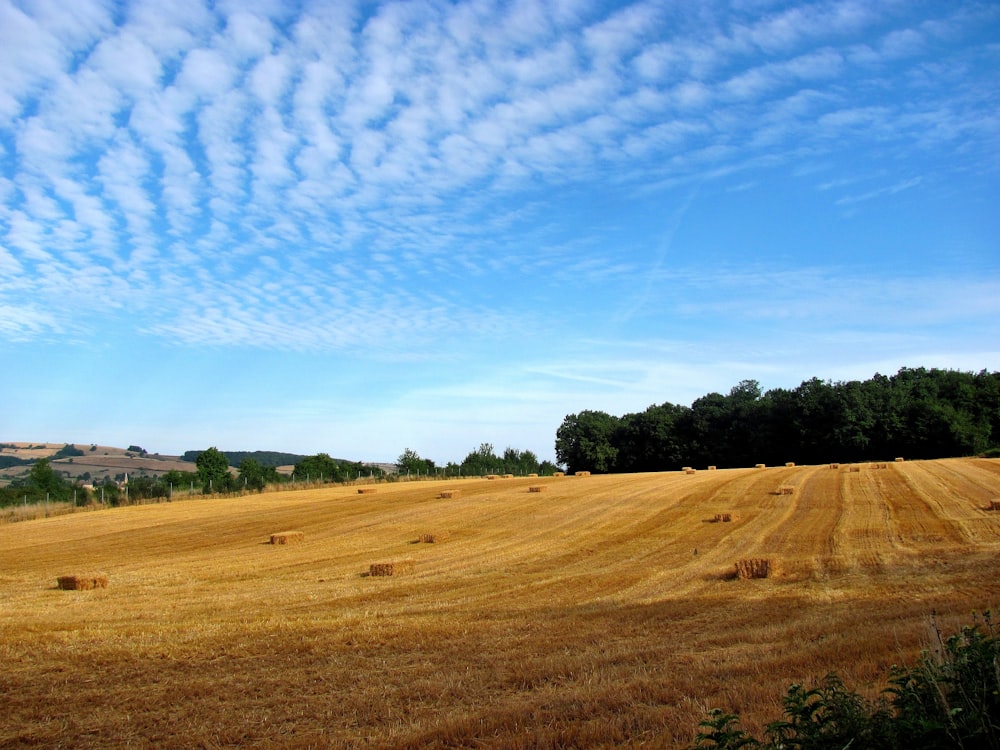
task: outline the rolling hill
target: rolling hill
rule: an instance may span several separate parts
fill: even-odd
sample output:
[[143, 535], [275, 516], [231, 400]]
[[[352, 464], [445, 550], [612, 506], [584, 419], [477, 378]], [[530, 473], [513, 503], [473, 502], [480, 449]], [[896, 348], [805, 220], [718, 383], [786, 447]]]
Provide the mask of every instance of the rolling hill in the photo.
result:
[[[112, 509], [0, 527], [0, 690], [8, 702], [0, 726], [0, 747], [59, 745], [78, 747], [357, 747], [682, 747], [691, 742], [697, 723], [712, 706], [740, 712], [751, 729], [778, 715], [786, 686], [837, 671], [849, 685], [872, 694], [882, 688], [889, 665], [912, 659], [929, 644], [931, 618], [945, 630], [968, 622], [971, 613], [1000, 604], [1000, 512], [986, 509], [1000, 497], [1000, 459], [954, 459], [937, 461], [573, 477], [384, 484], [365, 494], [350, 486]], [[56, 576], [91, 572], [107, 575], [109, 587], [88, 591], [59, 591]], [[764, 559], [772, 566], [767, 579], [738, 578], [737, 562]], [[373, 563], [406, 561], [411, 573], [387, 577], [369, 575]], [[301, 530], [301, 544], [270, 545], [271, 533]], [[429, 533], [441, 541], [419, 543]]]

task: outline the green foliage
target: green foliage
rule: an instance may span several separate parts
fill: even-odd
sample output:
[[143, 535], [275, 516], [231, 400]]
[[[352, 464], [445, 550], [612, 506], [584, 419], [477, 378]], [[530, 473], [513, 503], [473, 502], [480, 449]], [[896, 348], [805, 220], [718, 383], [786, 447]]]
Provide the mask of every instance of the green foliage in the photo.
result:
[[296, 481], [331, 482], [343, 481], [350, 478], [339, 462], [324, 452], [301, 459], [295, 466], [293, 476]]
[[225, 492], [234, 489], [233, 477], [229, 472], [229, 466], [228, 461], [222, 453], [215, 447], [211, 447], [199, 454], [196, 460], [197, 471], [205, 492]]
[[944, 640], [935, 626], [938, 642], [935, 649], [925, 652], [914, 667], [893, 667], [884, 696], [873, 704], [845, 686], [835, 674], [828, 675], [817, 687], [807, 689], [797, 684], [791, 686], [783, 702], [785, 717], [767, 725], [767, 741], [760, 741], [739, 728], [739, 717], [714, 708], [700, 724], [693, 747], [729, 750], [746, 747], [760, 747], [769, 750], [929, 750], [940, 748], [1000, 749], [1000, 641], [992, 625], [991, 612], [986, 611], [983, 624], [977, 622]]
[[567, 416], [556, 432], [556, 457], [571, 470], [607, 472], [674, 470], [684, 465], [750, 466], [756, 463], [781, 464], [790, 461], [806, 464], [840, 461], [885, 460], [897, 456], [918, 459], [973, 455], [997, 455], [1000, 442], [1000, 373], [965, 373], [939, 369], [904, 368], [892, 377], [876, 374], [871, 380], [833, 383], [812, 378], [793, 390], [777, 389], [763, 393], [757, 381], [744, 380], [724, 395], [710, 392], [687, 407], [667, 403], [648, 407], [644, 412], [617, 417], [602, 412], [586, 411]]
[[258, 491], [262, 491], [268, 484], [276, 484], [283, 481], [275, 467], [262, 465], [253, 458], [245, 458], [240, 464], [237, 484], [244, 488]]
[[402, 475], [426, 476], [435, 472], [435, 465], [433, 461], [429, 459], [423, 459], [416, 452], [407, 447], [398, 458], [396, 462], [397, 471]]
[[83, 456], [85, 452], [68, 443], [51, 457], [52, 460], [79, 456]]

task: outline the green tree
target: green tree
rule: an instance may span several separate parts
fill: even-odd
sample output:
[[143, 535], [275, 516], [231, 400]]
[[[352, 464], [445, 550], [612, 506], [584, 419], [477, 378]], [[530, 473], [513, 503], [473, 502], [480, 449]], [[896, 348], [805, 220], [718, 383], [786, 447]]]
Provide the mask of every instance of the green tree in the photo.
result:
[[48, 459], [38, 459], [30, 471], [27, 480], [27, 486], [39, 500], [48, 497], [51, 501], [64, 501], [72, 497], [72, 488], [59, 473], [53, 469]]
[[228, 462], [223, 453], [213, 446], [199, 454], [196, 460], [197, 471], [202, 483], [204, 491], [228, 491], [231, 487], [231, 478]]
[[432, 460], [421, 458], [417, 452], [407, 447], [398, 458], [396, 462], [397, 471], [402, 475], [410, 474], [427, 476], [435, 471], [435, 464]]
[[605, 473], [615, 470], [619, 450], [615, 445], [616, 434], [620, 426], [620, 420], [602, 411], [586, 411], [567, 416], [557, 431], [555, 445], [557, 461], [572, 472], [583, 470]]
[[342, 481], [347, 478], [336, 460], [325, 453], [320, 453], [305, 458], [295, 464], [293, 476], [296, 481], [332, 482]]

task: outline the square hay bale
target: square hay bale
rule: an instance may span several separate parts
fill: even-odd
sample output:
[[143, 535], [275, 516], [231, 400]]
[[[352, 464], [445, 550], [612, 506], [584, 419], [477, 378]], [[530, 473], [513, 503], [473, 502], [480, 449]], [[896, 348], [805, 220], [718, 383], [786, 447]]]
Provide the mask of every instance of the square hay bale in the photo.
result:
[[498, 475], [494, 474], [488, 474], [483, 477], [489, 480], [494, 480], [498, 479]]
[[565, 472], [558, 471], [553, 473], [553, 477], [565, 477]]
[[546, 486], [529, 486], [528, 490], [530, 494], [531, 493], [540, 493], [546, 490]]
[[758, 558], [746, 559], [737, 561], [735, 565], [736, 571], [736, 577], [740, 579], [756, 579], [767, 578], [776, 573], [775, 567], [770, 559]]
[[732, 521], [732, 515], [729, 513], [719, 513], [714, 516], [713, 523], [728, 523]]
[[988, 507], [987, 505], [986, 510], [991, 511], [1000, 511], [1000, 499], [995, 499], [990, 501]]
[[685, 469], [685, 474], [695, 474], [696, 472], [696, 470], [692, 468], [687, 468], [689, 469]]
[[447, 541], [450, 539], [450, 533], [447, 531], [439, 531], [439, 532], [419, 534], [418, 543], [439, 543]]
[[357, 493], [360, 494], [377, 494], [377, 488], [358, 488]]
[[275, 533], [270, 535], [270, 543], [273, 545], [281, 545], [301, 543], [305, 541], [305, 534], [301, 531], [286, 531]]
[[777, 495], [792, 495], [794, 492], [794, 487], [785, 485], [786, 486], [781, 486], [774, 490], [772, 494]]
[[756, 463], [754, 468], [759, 469], [765, 469], [766, 467], [766, 465], [762, 463], [758, 463], [757, 465]]
[[683, 468], [682, 466], [682, 471], [687, 472], [692, 470], [694, 468], [689, 466], [684, 466]]
[[57, 577], [57, 584], [59, 589], [64, 590], [91, 590], [101, 588], [106, 588], [108, 584], [108, 576], [101, 574], [88, 574], [84, 575], [69, 575]]
[[539, 474], [535, 473], [530, 473], [526, 475], [530, 478], [537, 478]]
[[575, 476], [580, 477], [587, 477], [591, 476], [591, 472], [590, 471], [582, 470], [583, 471], [579, 471], [575, 472]]
[[512, 474], [503, 474], [501, 478], [504, 479], [510, 479], [514, 478], [514, 475]]
[[413, 560], [396, 561], [370, 564], [369, 575], [375, 577], [398, 576], [413, 573], [415, 568], [415, 564]]
[[830, 469], [838, 469], [840, 468], [840, 464], [838, 463], [831, 463], [829, 466]]
[[452, 499], [456, 498], [460, 496], [460, 490], [444, 490], [439, 493], [438, 497], [442, 499]]
[[706, 470], [713, 471], [717, 470], [717, 466], [715, 465], [709, 465]]
[[850, 466], [849, 468], [849, 472], [856, 472], [856, 473], [861, 471], [861, 467], [856, 465], [854, 466]]
[[904, 458], [902, 457], [897, 457], [893, 460], [895, 460], [895, 462], [904, 462]]
[[786, 462], [785, 465], [785, 467], [795, 467], [795, 462]]

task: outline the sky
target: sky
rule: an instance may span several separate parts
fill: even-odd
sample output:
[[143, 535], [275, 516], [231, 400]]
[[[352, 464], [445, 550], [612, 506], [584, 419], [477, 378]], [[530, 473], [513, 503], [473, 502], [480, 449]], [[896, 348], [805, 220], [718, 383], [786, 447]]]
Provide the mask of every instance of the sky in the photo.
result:
[[0, 440], [135, 445], [166, 455], [207, 448], [323, 453], [356, 461], [393, 461], [407, 448], [442, 465], [489, 443], [555, 459], [555, 433], [566, 416], [590, 409], [621, 415], [666, 402], [684, 405], [752, 378], [766, 389], [793, 388], [806, 379], [861, 380], [911, 367], [1000, 371], [1000, 3], [974, 0], [661, 1], [505, 0], [382, 2], [0, 0]]

